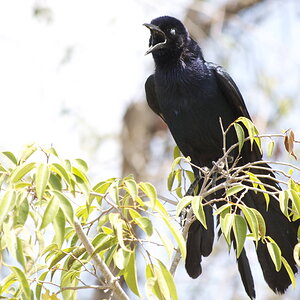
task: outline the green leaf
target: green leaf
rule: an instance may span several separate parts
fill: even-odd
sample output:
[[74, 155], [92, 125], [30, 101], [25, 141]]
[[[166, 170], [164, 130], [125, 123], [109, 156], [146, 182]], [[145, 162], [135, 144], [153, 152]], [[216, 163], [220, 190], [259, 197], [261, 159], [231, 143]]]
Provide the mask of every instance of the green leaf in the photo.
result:
[[17, 240], [16, 251], [16, 257], [19, 263], [21, 264], [24, 269], [25, 270], [26, 270], [26, 266], [24, 254], [23, 249], [22, 240], [18, 237], [15, 239]]
[[53, 196], [48, 202], [47, 206], [43, 215], [42, 222], [40, 226], [40, 230], [44, 228], [50, 223], [51, 223], [56, 216], [59, 209], [59, 200], [57, 197]]
[[36, 165], [36, 163], [32, 162], [31, 163], [25, 164], [23, 164], [19, 166], [15, 169], [14, 170], [11, 175], [10, 180], [12, 183], [16, 183], [20, 180], [33, 169]]
[[290, 189], [288, 192], [291, 200], [292, 200], [292, 204], [293, 203], [299, 217], [300, 213], [300, 198], [298, 194], [295, 190]]
[[25, 145], [21, 153], [21, 154], [18, 164], [22, 164], [37, 150], [37, 146], [36, 148], [35, 144], [27, 144], [29, 145]]
[[44, 192], [48, 183], [50, 173], [48, 165], [44, 164], [40, 164], [37, 168], [35, 179], [36, 185], [36, 193], [39, 200], [42, 200]]
[[174, 183], [176, 171], [171, 171], [168, 176], [167, 183], [168, 191], [172, 191], [172, 188]]
[[234, 215], [234, 219], [233, 230], [236, 242], [237, 250], [236, 248], [237, 255], [237, 257], [238, 259], [243, 249], [245, 240], [246, 238], [247, 231], [247, 227], [245, 219], [242, 216], [238, 215]]
[[245, 139], [245, 135], [243, 127], [237, 123], [234, 123], [234, 126], [238, 140], [239, 149], [239, 153], [240, 153], [242, 148], [244, 144]]
[[153, 298], [153, 293], [158, 299], [162, 299], [165, 300], [165, 299], [161, 293], [161, 292], [158, 285], [158, 280], [156, 274], [154, 274], [154, 265], [148, 264], [146, 267], [146, 292], [148, 300]]
[[174, 248], [172, 243], [168, 237], [161, 231], [156, 230], [157, 233], [161, 240], [168, 255], [169, 259], [171, 259], [174, 251]]
[[[18, 213], [16, 217], [16, 224], [20, 225], [24, 225], [28, 217], [29, 211], [29, 205], [28, 200], [26, 196], [27, 196], [27, 192], [26, 191], [25, 197], [22, 201], [22, 202], [17, 204], [18, 206]], [[18, 197], [21, 197], [21, 195], [18, 195]], [[24, 195], [23, 193], [22, 197]]]
[[163, 295], [158, 299], [164, 299], [169, 300], [171, 299], [170, 294], [169, 288], [167, 283], [164, 277], [162, 270], [155, 265], [153, 265], [154, 273], [157, 279], [157, 283], [159, 288], [160, 295]]
[[220, 207], [212, 214], [217, 215], [221, 214], [224, 210], [226, 210], [232, 206], [232, 205], [231, 203], [227, 203], [225, 204]]
[[226, 241], [228, 244], [229, 246], [231, 243], [231, 230], [234, 224], [235, 216], [236, 215], [231, 213], [227, 213], [223, 216], [222, 214], [220, 220], [221, 230], [224, 236]]
[[[41, 283], [37, 283], [36, 288], [36, 299], [39, 300], [41, 295], [42, 285]], [[44, 281], [49, 271], [48, 270], [46, 271], [40, 275], [39, 279], [37, 280], [40, 281]]]
[[184, 260], [186, 257], [186, 244], [184, 239], [181, 233], [170, 221], [168, 217], [166, 217], [162, 216], [163, 219], [165, 223], [171, 232], [176, 241], [178, 245], [183, 258]]
[[182, 198], [178, 203], [176, 207], [176, 217], [178, 217], [184, 208], [190, 204], [194, 198], [194, 196], [186, 196]]
[[71, 225], [73, 224], [74, 218], [74, 211], [71, 203], [69, 199], [62, 193], [58, 191], [53, 190], [51, 192], [54, 196], [58, 198], [60, 204], [60, 208], [61, 208], [66, 218]]
[[4, 220], [8, 215], [8, 213], [12, 205], [13, 206], [15, 204], [16, 200], [16, 192], [13, 190], [7, 190], [3, 195], [1, 199], [0, 197], [0, 227]]
[[233, 186], [226, 190], [226, 196], [228, 197], [233, 195], [241, 191], [246, 188], [244, 185], [240, 184]]
[[87, 177], [80, 169], [73, 166], [72, 167], [72, 173], [78, 177], [84, 182], [87, 184], [89, 184], [89, 181]]
[[25, 275], [23, 272], [23, 271], [16, 267], [12, 266], [8, 267], [11, 269], [17, 278], [21, 286], [21, 287], [23, 294], [23, 299], [26, 300], [31, 299], [31, 292], [29, 284]]
[[68, 173], [65, 168], [61, 165], [57, 163], [54, 163], [49, 166], [51, 171], [57, 174], [62, 178], [63, 178], [68, 185], [71, 183], [69, 174]]
[[173, 277], [169, 271], [162, 262], [158, 259], [157, 260], [158, 262], [164, 279], [167, 285], [169, 293], [171, 297], [171, 299], [176, 300], [178, 299], [176, 288]]
[[115, 213], [111, 213], [110, 212], [109, 217], [110, 222], [116, 231], [119, 244], [122, 249], [126, 251], [132, 251], [126, 247], [124, 242], [123, 233], [123, 229], [124, 221], [121, 219], [119, 214]]
[[289, 211], [288, 200], [289, 202], [289, 194], [287, 190], [281, 191], [279, 191], [279, 200], [280, 208], [283, 214], [290, 220]]
[[261, 142], [259, 137], [256, 136], [259, 134], [259, 133], [257, 129], [253, 123], [252, 122], [252, 121], [247, 118], [243, 117], [239, 117], [235, 122], [242, 122], [248, 131], [249, 139], [250, 137], [251, 148], [251, 150], [253, 146], [253, 142], [257, 142], [256, 143], [260, 151], [262, 151], [261, 148]]
[[82, 172], [86, 173], [88, 170], [88, 166], [86, 162], [84, 160], [80, 159], [75, 159], [75, 161], [81, 170]]
[[293, 288], [296, 288], [296, 282], [295, 275], [292, 269], [289, 264], [284, 257], [281, 257], [281, 260], [290, 278]]
[[272, 156], [275, 144], [276, 143], [272, 140], [268, 143], [268, 147], [267, 154], [268, 152], [268, 157], [271, 157]]
[[191, 201], [193, 211], [196, 217], [201, 223], [204, 227], [206, 230], [207, 228], [206, 219], [204, 210], [202, 202], [202, 197], [198, 196], [196, 196], [192, 199], [192, 203]]
[[264, 219], [260, 213], [260, 212], [255, 209], [251, 208], [251, 211], [254, 213], [257, 220], [259, 232], [261, 237], [264, 238], [266, 234], [266, 227]]
[[146, 217], [138, 217], [140, 218], [135, 218], [135, 221], [137, 224], [149, 237], [152, 236], [153, 232], [153, 228], [152, 223], [150, 219]]
[[267, 242], [267, 248], [271, 258], [275, 266], [276, 271], [278, 272], [281, 268], [282, 263], [281, 258], [281, 251], [278, 245], [273, 240], [269, 242]]
[[258, 245], [259, 237], [259, 226], [258, 221], [255, 214], [252, 210], [252, 209], [246, 206], [242, 205], [238, 205], [238, 206], [242, 211], [246, 219], [248, 224], [249, 224], [250, 230], [253, 235], [254, 239], [256, 243], [256, 247]]
[[55, 217], [52, 222], [53, 222], [53, 225], [55, 234], [53, 239], [53, 243], [57, 245], [58, 245], [59, 248], [61, 248], [63, 243], [65, 239], [65, 216], [62, 210], [59, 208]]
[[138, 186], [134, 179], [129, 178], [129, 179], [124, 180], [124, 183], [126, 187], [127, 192], [128, 192], [134, 201], [136, 201], [136, 199], [138, 195]]
[[17, 165], [17, 160], [13, 153], [6, 151], [4, 152], [0, 152], [5, 156], [15, 165]]
[[151, 204], [152, 210], [155, 206], [157, 201], [157, 195], [155, 187], [150, 183], [146, 182], [143, 182], [139, 183], [139, 188], [149, 199]]
[[181, 153], [179, 148], [176, 144], [173, 151], [173, 158], [175, 159], [181, 155]]
[[139, 297], [140, 297], [140, 293], [138, 287], [137, 271], [136, 267], [136, 263], [135, 248], [130, 254], [129, 260], [124, 273], [124, 278], [126, 283], [133, 293], [134, 293]]

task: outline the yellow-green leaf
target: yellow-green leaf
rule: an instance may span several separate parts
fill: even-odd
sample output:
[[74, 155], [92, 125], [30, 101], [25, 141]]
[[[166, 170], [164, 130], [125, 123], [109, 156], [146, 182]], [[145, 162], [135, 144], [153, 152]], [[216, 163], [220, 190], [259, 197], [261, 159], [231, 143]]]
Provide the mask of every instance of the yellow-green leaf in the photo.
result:
[[239, 149], [239, 153], [240, 153], [243, 146], [244, 145], [245, 135], [243, 127], [237, 123], [234, 123], [234, 126], [238, 140]]
[[275, 266], [277, 273], [281, 268], [282, 263], [281, 258], [281, 251], [278, 245], [273, 241], [269, 242], [267, 242], [267, 248], [271, 258]]
[[170, 221], [168, 217], [164, 217], [163, 215], [163, 219], [165, 223], [171, 232], [176, 241], [178, 245], [183, 258], [184, 260], [186, 256], [186, 244], [184, 239], [181, 233]]
[[206, 230], [207, 228], [206, 219], [204, 210], [202, 202], [202, 197], [198, 196], [196, 196], [192, 199], [192, 203], [191, 201], [193, 211], [196, 217], [201, 223], [205, 228]]
[[182, 198], [178, 203], [176, 207], [176, 216], [178, 217], [184, 208], [190, 204], [194, 198], [194, 196], [186, 196]]
[[226, 190], [226, 196], [228, 197], [233, 195], [236, 194], [246, 188], [245, 187], [245, 186], [240, 184], [238, 185], [233, 186]]
[[36, 193], [39, 200], [42, 200], [44, 192], [48, 183], [49, 178], [50, 174], [49, 168], [47, 164], [40, 164], [37, 168], [35, 179], [36, 185]]
[[53, 196], [48, 202], [47, 206], [43, 215], [42, 222], [40, 228], [40, 230], [44, 228], [50, 223], [51, 223], [56, 216], [60, 206], [60, 203], [58, 198]]
[[73, 207], [69, 199], [62, 193], [58, 191], [52, 190], [54, 191], [51, 191], [53, 195], [59, 199], [60, 208], [61, 208], [66, 218], [70, 224], [73, 224], [74, 218], [74, 212]]
[[171, 297], [170, 298], [174, 300], [177, 300], [178, 298], [176, 288], [173, 277], [170, 273], [169, 271], [162, 262], [158, 259], [156, 260], [158, 261], [161, 271], [161, 272], [166, 283], [168, 288], [169, 293]]
[[138, 286], [137, 271], [136, 265], [135, 248], [130, 254], [129, 260], [127, 265], [125, 269], [124, 276], [126, 283], [133, 293], [135, 293], [139, 298], [140, 296], [140, 294]]
[[5, 218], [6, 218], [11, 206], [13, 206], [16, 200], [16, 192], [13, 190], [7, 190], [0, 199], [0, 227]]
[[238, 215], [234, 215], [234, 219], [233, 230], [236, 242], [236, 249], [237, 257], [238, 259], [243, 249], [245, 240], [246, 238], [247, 230], [247, 226], [245, 220], [242, 216]]
[[11, 175], [10, 179], [12, 183], [16, 183], [32, 170], [36, 165], [36, 163], [32, 162], [31, 163], [25, 164], [23, 164], [19, 166], [15, 169], [14, 170]]
[[16, 267], [12, 266], [10, 266], [10, 268], [13, 272], [17, 278], [23, 293], [23, 299], [31, 299], [31, 292], [29, 284], [25, 275], [22, 270]]

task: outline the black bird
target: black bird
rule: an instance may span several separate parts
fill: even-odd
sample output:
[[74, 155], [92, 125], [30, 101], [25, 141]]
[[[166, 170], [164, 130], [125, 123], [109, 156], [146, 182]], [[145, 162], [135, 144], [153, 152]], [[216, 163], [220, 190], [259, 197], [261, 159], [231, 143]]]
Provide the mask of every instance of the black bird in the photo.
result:
[[[166, 122], [176, 143], [183, 154], [191, 157], [192, 163], [200, 167], [212, 167], [212, 162], [217, 160], [223, 156], [223, 137], [219, 121], [220, 117], [225, 129], [240, 116], [251, 119], [240, 91], [230, 76], [222, 67], [204, 60], [200, 47], [190, 36], [183, 24], [174, 17], [164, 16], [152, 20], [150, 24], [144, 24], [151, 32], [149, 49], [146, 54], [152, 53], [155, 64], [155, 73], [147, 79], [145, 86], [147, 101], [151, 109]], [[279, 246], [283, 256], [291, 266], [293, 273], [298, 272], [293, 256], [293, 249], [297, 242], [297, 230], [298, 224], [290, 222], [281, 212], [277, 200], [271, 197], [267, 212], [263, 194], [248, 191], [242, 200], [250, 207], [257, 209], [265, 219], [267, 234], [273, 238]], [[187, 256], [185, 266], [188, 273], [192, 278], [196, 278], [202, 273], [201, 264], [202, 256], [207, 256], [212, 252], [214, 236], [214, 224], [211, 207], [205, 205], [205, 212], [207, 220], [207, 231], [198, 220], [193, 222], [189, 229], [187, 240]], [[284, 267], [277, 272], [268, 252], [266, 245], [259, 241], [256, 250], [265, 280], [275, 293], [284, 293], [291, 281]], [[251, 299], [255, 298], [254, 284], [245, 249], [237, 260], [239, 272], [247, 294]], [[241, 153], [239, 165], [261, 160], [262, 156], [257, 146], [252, 148], [245, 143]], [[227, 137], [227, 146], [233, 145], [238, 141], [233, 129]], [[272, 180], [265, 178], [263, 182], [280, 190], [278, 185]], [[273, 171], [256, 171], [255, 172], [274, 177]], [[199, 177], [198, 170], [194, 168], [195, 175]], [[238, 155], [235, 151], [232, 156]], [[232, 245], [236, 247], [234, 240]]]

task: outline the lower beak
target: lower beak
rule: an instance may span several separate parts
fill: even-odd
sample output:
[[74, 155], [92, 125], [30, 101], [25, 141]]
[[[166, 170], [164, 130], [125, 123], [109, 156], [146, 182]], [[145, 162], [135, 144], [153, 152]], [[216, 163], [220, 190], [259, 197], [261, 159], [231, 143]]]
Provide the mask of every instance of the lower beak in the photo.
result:
[[156, 34], [157, 34], [161, 35], [164, 39], [165, 40], [161, 42], [156, 44], [151, 45], [145, 54], [146, 55], [153, 52], [154, 51], [162, 48], [166, 45], [167, 41], [167, 39], [165, 33], [157, 26], [153, 24], [147, 23], [142, 24], [147, 27], [151, 31], [151, 35]]

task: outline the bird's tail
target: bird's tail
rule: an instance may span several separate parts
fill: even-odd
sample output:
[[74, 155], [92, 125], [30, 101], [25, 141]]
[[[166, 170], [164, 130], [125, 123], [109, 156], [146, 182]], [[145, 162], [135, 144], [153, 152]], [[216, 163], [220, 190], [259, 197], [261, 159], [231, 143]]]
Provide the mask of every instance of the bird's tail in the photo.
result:
[[[257, 210], [261, 214], [265, 221], [266, 229], [266, 235], [271, 237], [277, 244], [281, 250], [281, 255], [289, 264], [294, 274], [297, 272], [297, 267], [293, 255], [293, 250], [298, 241], [297, 238], [297, 232], [300, 221], [290, 222], [280, 209], [279, 202], [274, 197], [270, 196], [269, 204], [267, 209], [266, 200], [263, 193], [256, 193], [253, 191], [249, 191], [245, 196], [244, 202], [248, 206]], [[271, 289], [276, 293], [284, 293], [291, 283], [291, 280], [284, 266], [277, 272], [268, 250], [266, 242], [260, 241], [259, 240], [257, 248], [257, 256], [262, 269], [265, 280]], [[261, 169], [249, 170], [258, 176], [263, 175], [260, 180], [265, 186], [266, 190], [273, 191], [272, 187], [280, 191], [280, 188], [274, 179], [274, 175], [272, 169], [266, 164], [262, 164], [263, 170]]]
[[201, 266], [202, 256], [206, 256], [210, 255], [213, 247], [214, 237], [214, 223], [213, 216], [212, 207], [208, 205], [204, 206], [204, 210], [206, 218], [207, 229], [197, 220], [192, 223], [189, 228], [187, 240], [187, 255], [185, 265], [186, 270], [190, 277], [197, 278], [201, 274], [202, 270]]

